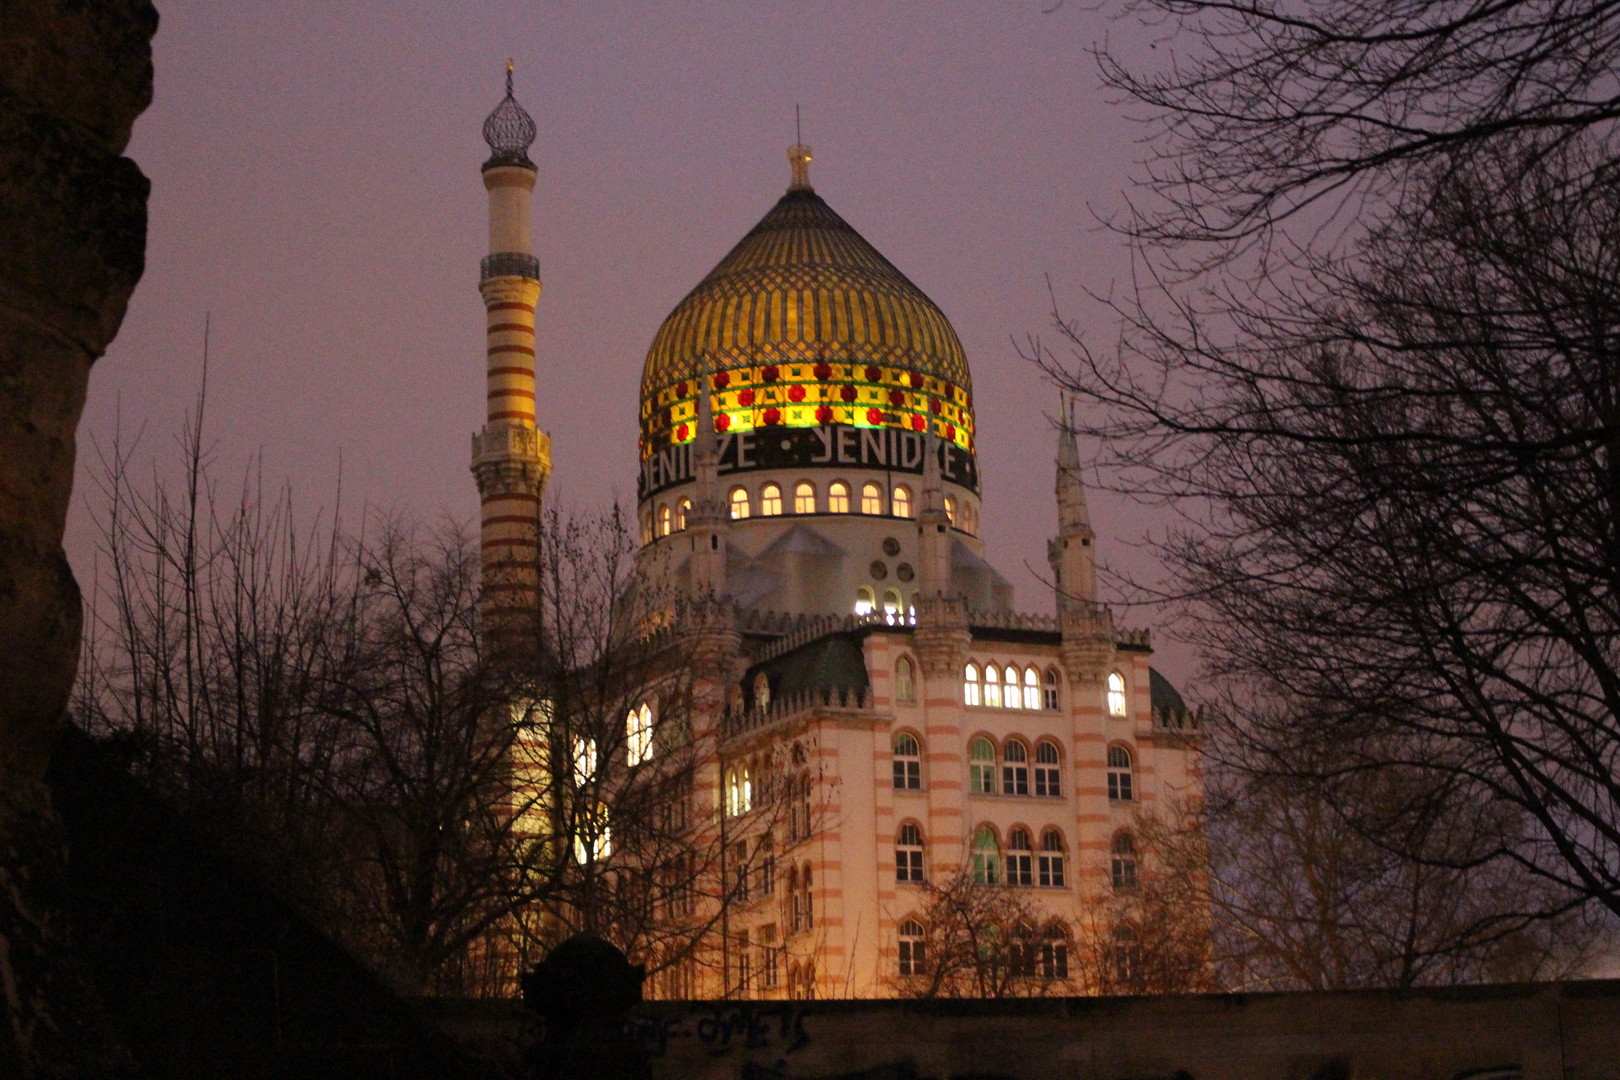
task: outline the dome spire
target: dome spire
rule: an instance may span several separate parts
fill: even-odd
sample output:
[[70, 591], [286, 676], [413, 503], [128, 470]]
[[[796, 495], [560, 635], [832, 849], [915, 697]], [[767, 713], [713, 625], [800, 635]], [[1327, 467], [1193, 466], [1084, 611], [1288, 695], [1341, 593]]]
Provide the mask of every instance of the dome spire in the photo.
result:
[[802, 131], [799, 105], [795, 105], [795, 143], [789, 147], [787, 152], [791, 170], [791, 180], [788, 191], [814, 191], [808, 179], [808, 168], [812, 159], [811, 148], [802, 142]]
[[506, 70], [506, 95], [486, 119], [482, 129], [483, 138], [491, 149], [491, 157], [485, 164], [485, 169], [497, 165], [517, 165], [534, 167], [526, 152], [535, 140], [537, 131], [534, 119], [515, 101], [513, 87], [513, 60], [508, 58]]

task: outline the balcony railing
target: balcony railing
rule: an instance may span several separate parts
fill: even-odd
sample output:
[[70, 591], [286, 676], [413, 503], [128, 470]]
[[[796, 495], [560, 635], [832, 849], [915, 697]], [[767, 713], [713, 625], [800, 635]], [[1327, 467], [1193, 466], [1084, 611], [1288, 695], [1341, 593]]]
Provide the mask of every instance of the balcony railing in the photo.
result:
[[533, 255], [519, 252], [500, 252], [483, 257], [481, 261], [481, 281], [497, 277], [518, 277], [536, 281], [540, 279], [538, 258]]

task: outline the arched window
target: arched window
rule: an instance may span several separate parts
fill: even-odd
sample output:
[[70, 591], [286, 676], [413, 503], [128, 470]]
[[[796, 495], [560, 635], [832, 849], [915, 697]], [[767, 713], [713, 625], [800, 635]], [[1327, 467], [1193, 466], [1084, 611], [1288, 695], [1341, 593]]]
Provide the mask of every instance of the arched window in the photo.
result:
[[1116, 979], [1121, 988], [1133, 988], [1139, 981], [1142, 963], [1141, 947], [1133, 930], [1127, 927], [1122, 927], [1113, 931], [1113, 945], [1112, 949]]
[[1041, 708], [1041, 689], [1039, 684], [1040, 676], [1035, 667], [1024, 670], [1023, 677], [1023, 709], [1035, 710]]
[[583, 787], [595, 780], [597, 768], [597, 745], [594, 739], [576, 737], [573, 741], [573, 755], [574, 777], [576, 787]]
[[735, 816], [747, 813], [752, 807], [752, 784], [748, 765], [740, 764], [731, 768], [727, 773], [726, 806], [728, 816]]
[[630, 711], [627, 721], [626, 742], [626, 760], [628, 765], [633, 767], [651, 759], [653, 755], [653, 718], [649, 705], [643, 703], [640, 708]]
[[803, 887], [803, 901], [804, 929], [809, 930], [814, 929], [813, 906], [812, 871], [808, 862], [804, 868], [802, 877]]
[[964, 501], [961, 508], [962, 526], [963, 530], [972, 534], [976, 534], [976, 510], [970, 502]]
[[956, 503], [954, 498], [947, 495], [944, 499], [944, 507], [947, 517], [949, 523], [954, 526], [956, 523]]
[[1027, 886], [1033, 883], [1031, 846], [1029, 834], [1026, 829], [1016, 828], [1009, 833], [1008, 848], [1006, 863], [1006, 884], [1016, 886]]
[[684, 497], [677, 501], [675, 527], [676, 531], [684, 531], [687, 527], [688, 516], [692, 506], [692, 499]]
[[926, 955], [923, 926], [915, 920], [907, 920], [899, 927], [899, 975], [904, 976], [913, 976], [925, 974]]
[[980, 674], [977, 665], [970, 663], [965, 666], [963, 693], [963, 700], [966, 705], [977, 706], [981, 701], [981, 695]]
[[1134, 889], [1137, 885], [1137, 854], [1132, 835], [1128, 832], [1120, 832], [1114, 837], [1111, 847], [1111, 874], [1113, 886], [1117, 890], [1125, 890]]
[[641, 528], [641, 541], [644, 545], [650, 543], [654, 537], [653, 514], [650, 512], [641, 516], [640, 522]]
[[729, 497], [730, 515], [733, 520], [747, 519], [751, 513], [749, 494], [744, 487], [736, 487], [731, 490]]
[[1123, 676], [1117, 672], [1108, 675], [1107, 686], [1107, 702], [1109, 714], [1115, 717], [1125, 717], [1127, 713], [1126, 684]]
[[1008, 958], [1008, 974], [1014, 978], [1033, 978], [1036, 971], [1037, 946], [1033, 928], [1025, 923], [1017, 923], [1013, 929]]
[[755, 678], [753, 687], [755, 708], [761, 711], [768, 711], [771, 700], [771, 694], [768, 676], [763, 672], [759, 672]]
[[788, 895], [790, 899], [790, 924], [792, 932], [797, 932], [802, 929], [803, 919], [798, 867], [790, 867], [787, 885]]
[[1107, 755], [1107, 779], [1108, 793], [1110, 800], [1130, 802], [1134, 797], [1131, 752], [1125, 747], [1116, 745], [1108, 748]]
[[760, 512], [761, 516], [773, 516], [780, 515], [783, 509], [781, 488], [778, 484], [771, 482], [761, 486]]
[[1047, 979], [1068, 979], [1068, 942], [1067, 935], [1061, 926], [1054, 924], [1047, 928], [1043, 937], [1041, 949], [1043, 977]]
[[920, 883], [924, 881], [923, 870], [923, 845], [920, 829], [914, 824], [908, 823], [901, 826], [896, 839], [896, 867], [897, 883]]
[[1059, 687], [1059, 677], [1056, 669], [1049, 669], [1045, 674], [1044, 679], [1042, 703], [1042, 707], [1047, 710], [1056, 710], [1060, 708]]
[[880, 515], [883, 511], [882, 493], [881, 486], [874, 482], [867, 482], [862, 486], [861, 501], [861, 513], [868, 515]]
[[999, 852], [994, 831], [988, 826], [981, 826], [976, 832], [972, 847], [972, 858], [974, 881], [979, 884], [998, 884], [1000, 879], [999, 870]]
[[808, 481], [800, 481], [794, 488], [794, 514], [814, 514], [816, 510], [816, 491], [814, 485]]
[[863, 586], [857, 589], [857, 594], [854, 606], [854, 614], [858, 616], [864, 616], [872, 614], [876, 606], [873, 589]]
[[983, 703], [986, 707], [1000, 707], [1002, 702], [999, 670], [994, 664], [986, 665], [984, 672]]
[[909, 733], [901, 733], [895, 737], [893, 745], [893, 785], [896, 790], [920, 790], [920, 748], [917, 739]]
[[1003, 747], [1002, 789], [1003, 794], [1025, 796], [1029, 795], [1029, 776], [1027, 750], [1023, 743], [1016, 740], [1009, 740]]
[[659, 537], [669, 536], [671, 532], [673, 519], [670, 507], [666, 504], [659, 504], [657, 511], [657, 532]]
[[902, 702], [910, 702], [915, 701], [912, 663], [906, 658], [901, 658], [896, 665], [896, 700]]
[[981, 737], [971, 741], [969, 748], [970, 774], [970, 794], [993, 794], [997, 791], [995, 757], [993, 745], [989, 740]]
[[1005, 708], [1020, 708], [1019, 675], [1018, 669], [1012, 666], [1007, 666], [1004, 670], [1005, 685], [1003, 693], [1003, 702]]
[[911, 509], [912, 502], [911, 493], [908, 487], [901, 485], [893, 488], [891, 499], [892, 513], [895, 517], [908, 519], [912, 516]]
[[849, 513], [850, 508], [850, 490], [848, 484], [842, 481], [835, 481], [830, 484], [828, 492], [828, 512], [839, 514]]
[[1038, 860], [1038, 883], [1044, 887], [1065, 887], [1064, 858], [1063, 839], [1056, 829], [1047, 829], [1042, 836], [1041, 853]]
[[1043, 740], [1036, 746], [1035, 791], [1036, 796], [1055, 797], [1061, 796], [1060, 768], [1060, 758], [1058, 746], [1050, 740]]
[[887, 589], [883, 595], [883, 611], [887, 622], [891, 625], [895, 625], [901, 623], [903, 619], [903, 602], [900, 592], [895, 589]]

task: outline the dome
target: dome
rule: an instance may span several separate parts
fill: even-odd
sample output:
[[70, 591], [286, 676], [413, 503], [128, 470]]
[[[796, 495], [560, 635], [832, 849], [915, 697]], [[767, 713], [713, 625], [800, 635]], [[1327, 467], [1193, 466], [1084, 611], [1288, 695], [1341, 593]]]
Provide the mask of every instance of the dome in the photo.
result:
[[716, 426], [721, 432], [834, 424], [932, 433], [971, 455], [973, 446], [971, 378], [960, 340], [940, 309], [807, 186], [794, 186], [668, 316], [649, 349], [642, 377], [641, 457], [692, 439], [700, 376], [710, 377]]

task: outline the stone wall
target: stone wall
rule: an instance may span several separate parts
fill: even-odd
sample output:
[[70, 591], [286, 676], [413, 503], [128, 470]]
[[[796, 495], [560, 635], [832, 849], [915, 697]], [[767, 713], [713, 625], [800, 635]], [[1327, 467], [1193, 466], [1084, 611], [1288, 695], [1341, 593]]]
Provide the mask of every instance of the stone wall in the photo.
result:
[[[1620, 1077], [1620, 980], [1400, 992], [1374, 991], [1149, 998], [910, 1002], [880, 1001], [645, 1003], [633, 1010], [629, 1027], [648, 1052], [653, 1080], [921, 1080], [1364, 1080], [1595, 1080]], [[514, 1059], [533, 1024], [516, 1002], [426, 1002], [447, 1033], [495, 1058]]]
[[61, 546], [74, 469], [75, 437], [90, 368], [115, 335], [144, 264], [148, 183], [134, 163], [121, 156], [136, 118], [152, 99], [151, 41], [158, 19], [150, 0], [5, 0], [0, 5], [0, 992], [6, 1023], [0, 1025], [0, 1076], [88, 1074], [113, 1065], [110, 1041], [71, 956], [59, 904], [62, 848], [43, 781], [50, 751], [63, 720], [78, 657], [81, 599]]

